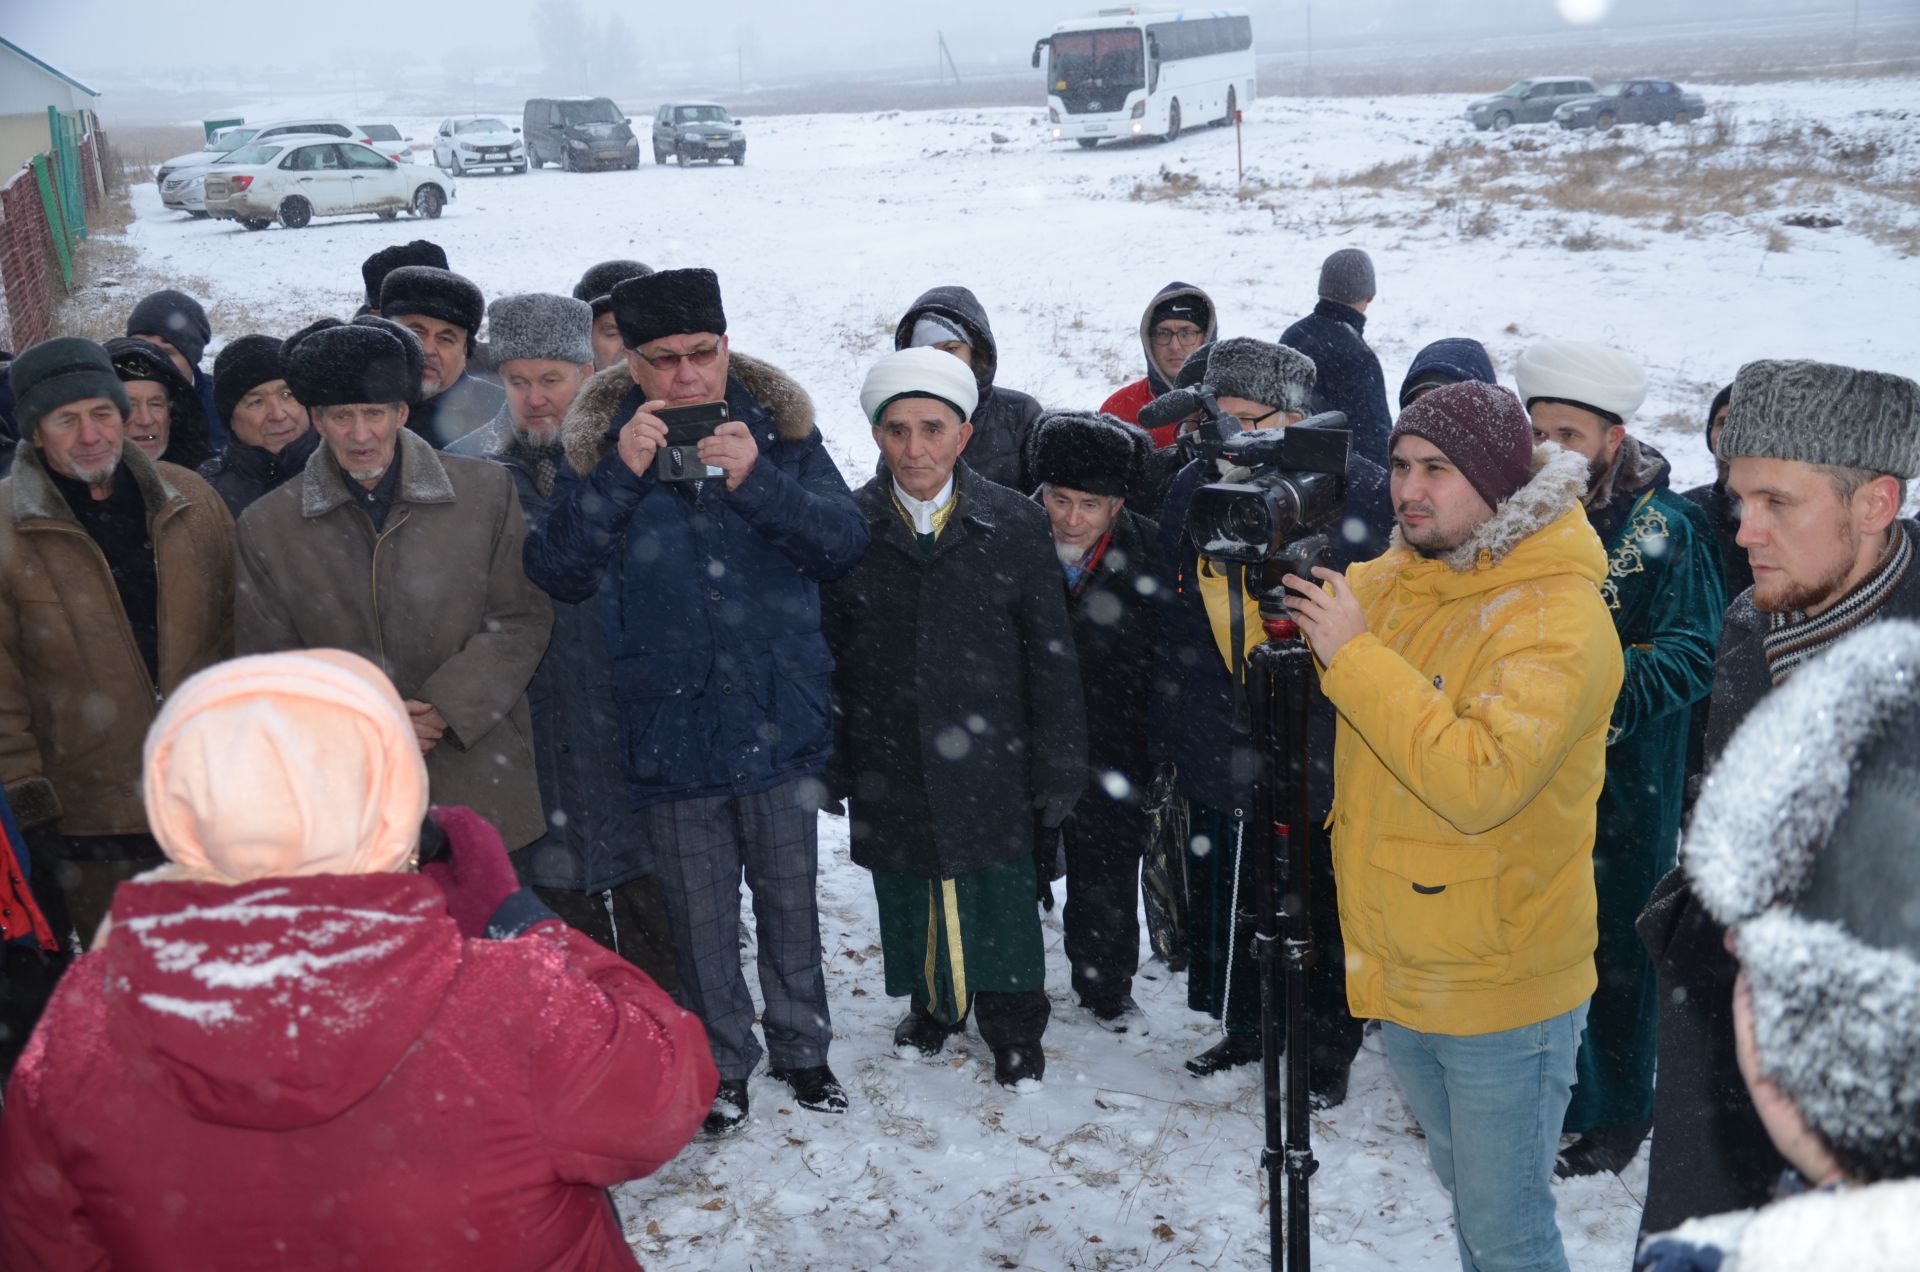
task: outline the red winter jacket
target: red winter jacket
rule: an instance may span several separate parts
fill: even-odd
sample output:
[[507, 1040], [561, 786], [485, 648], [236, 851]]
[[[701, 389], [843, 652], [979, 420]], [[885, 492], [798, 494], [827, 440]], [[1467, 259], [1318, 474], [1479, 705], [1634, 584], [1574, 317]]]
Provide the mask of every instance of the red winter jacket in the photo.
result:
[[718, 1081], [702, 1026], [636, 968], [553, 920], [506, 940], [463, 939], [433, 882], [412, 874], [262, 880], [245, 886], [151, 882], [118, 889], [107, 946], [78, 960], [62, 982], [12, 1080], [0, 1129], [0, 1268], [31, 1269], [325, 1268], [503, 1270], [637, 1267], [604, 1188], [655, 1171], [690, 1139], [708, 1110]]
[[[1101, 406], [1101, 412], [1113, 415], [1129, 423], [1138, 425], [1139, 412], [1157, 396], [1149, 379], [1144, 377], [1115, 391]], [[1148, 431], [1157, 449], [1172, 446], [1176, 438], [1176, 425], [1168, 425]]]

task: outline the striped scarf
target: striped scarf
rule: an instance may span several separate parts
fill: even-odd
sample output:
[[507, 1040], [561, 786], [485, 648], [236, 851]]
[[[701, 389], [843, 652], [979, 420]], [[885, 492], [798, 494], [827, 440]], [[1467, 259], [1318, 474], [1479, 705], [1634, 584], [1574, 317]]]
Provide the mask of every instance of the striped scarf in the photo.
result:
[[1909, 573], [1915, 555], [1911, 538], [1898, 521], [1891, 528], [1895, 543], [1886, 561], [1874, 574], [1830, 610], [1811, 618], [1801, 612], [1769, 614], [1769, 630], [1763, 635], [1763, 647], [1774, 685], [1779, 685], [1799, 667], [1856, 628], [1869, 621]]

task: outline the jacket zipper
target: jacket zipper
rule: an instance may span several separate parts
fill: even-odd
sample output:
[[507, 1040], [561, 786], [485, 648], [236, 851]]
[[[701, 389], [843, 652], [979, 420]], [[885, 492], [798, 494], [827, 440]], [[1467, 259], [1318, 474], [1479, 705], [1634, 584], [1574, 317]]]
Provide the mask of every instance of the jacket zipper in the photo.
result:
[[370, 563], [370, 579], [375, 625], [376, 650], [382, 671], [391, 675], [384, 649], [384, 633], [378, 589], [378, 560], [380, 549], [388, 537], [404, 524], [410, 515], [410, 510], [403, 509], [399, 518], [377, 535]]

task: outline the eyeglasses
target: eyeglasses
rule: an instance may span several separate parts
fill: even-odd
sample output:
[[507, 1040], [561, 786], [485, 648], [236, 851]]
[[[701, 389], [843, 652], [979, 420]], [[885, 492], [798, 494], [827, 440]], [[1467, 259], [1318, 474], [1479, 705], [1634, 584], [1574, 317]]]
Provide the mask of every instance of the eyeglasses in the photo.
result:
[[1240, 426], [1242, 430], [1254, 429], [1264, 421], [1279, 413], [1281, 408], [1274, 408], [1258, 416], [1246, 417], [1224, 415], [1223, 418], [1232, 419]]
[[1151, 331], [1151, 341], [1158, 346], [1170, 346], [1174, 345], [1191, 346], [1199, 344], [1205, 335], [1198, 327], [1188, 326], [1180, 328], [1159, 327]]
[[640, 354], [641, 358], [657, 371], [667, 373], [676, 372], [684, 361], [696, 367], [709, 367], [716, 361], [720, 351], [721, 343], [717, 342], [711, 346], [685, 353], [668, 353], [652, 356]]

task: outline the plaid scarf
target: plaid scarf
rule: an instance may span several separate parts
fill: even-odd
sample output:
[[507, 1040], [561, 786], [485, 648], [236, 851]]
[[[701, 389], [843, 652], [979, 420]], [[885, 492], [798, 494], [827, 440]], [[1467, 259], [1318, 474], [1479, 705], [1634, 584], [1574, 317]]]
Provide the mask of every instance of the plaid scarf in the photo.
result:
[[1895, 544], [1879, 569], [1832, 608], [1813, 618], [1801, 612], [1768, 614], [1769, 628], [1763, 636], [1763, 648], [1775, 686], [1783, 682], [1793, 671], [1872, 618], [1908, 574], [1915, 556], [1910, 536], [1898, 521], [1890, 528]]
[[564, 448], [557, 436], [551, 445], [537, 445], [532, 443], [516, 429], [508, 451], [529, 474], [542, 498], [550, 498], [557, 476], [558, 464]]

